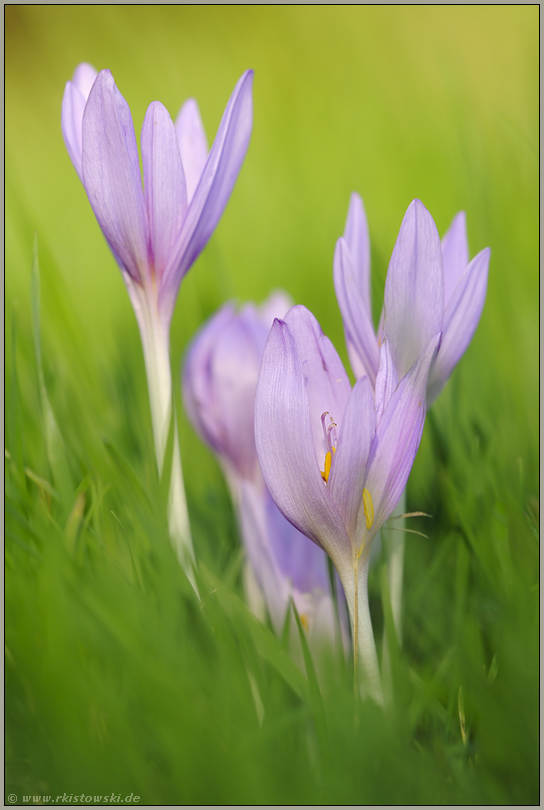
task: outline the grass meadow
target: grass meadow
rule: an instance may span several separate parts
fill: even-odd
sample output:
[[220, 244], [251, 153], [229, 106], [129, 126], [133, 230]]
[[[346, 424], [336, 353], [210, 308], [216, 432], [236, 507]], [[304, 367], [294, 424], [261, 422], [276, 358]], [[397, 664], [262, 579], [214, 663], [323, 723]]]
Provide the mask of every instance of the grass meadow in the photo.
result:
[[[530, 805], [539, 803], [538, 153], [538, 6], [404, 6], [8, 5], [5, 10], [6, 78], [5, 483], [6, 797], [56, 797], [138, 795], [140, 804]], [[466, 210], [471, 255], [491, 246], [487, 301], [474, 340], [429, 414], [407, 492], [408, 511], [427, 511], [434, 519], [410, 524], [429, 536], [407, 535], [402, 648], [391, 630], [382, 558], [370, 572], [370, 601], [380, 659], [387, 644], [393, 698], [384, 711], [366, 701], [355, 719], [350, 665], [332, 651], [318, 672], [290, 655], [287, 643], [248, 611], [242, 593], [243, 556], [228, 491], [216, 460], [195, 434], [183, 412], [178, 374], [188, 343], [199, 326], [227, 300], [261, 301], [278, 287], [312, 311], [348, 366], [342, 324], [333, 289], [332, 260], [352, 190], [363, 196], [371, 230], [373, 312], [379, 318], [387, 267], [404, 212], [413, 198], [422, 199], [443, 235], [457, 211]], [[188, 503], [198, 565], [199, 601], [179, 566], [167, 535], [165, 482], [158, 481], [142, 348], [134, 314], [121, 277], [67, 154], [59, 125], [64, 85], [82, 60], [111, 71], [140, 131], [147, 104], [158, 98], [174, 117], [186, 97], [197, 97], [211, 143], [229, 95], [244, 69], [254, 68], [254, 129], [248, 154], [223, 219], [182, 285], [172, 323], [171, 350]]]

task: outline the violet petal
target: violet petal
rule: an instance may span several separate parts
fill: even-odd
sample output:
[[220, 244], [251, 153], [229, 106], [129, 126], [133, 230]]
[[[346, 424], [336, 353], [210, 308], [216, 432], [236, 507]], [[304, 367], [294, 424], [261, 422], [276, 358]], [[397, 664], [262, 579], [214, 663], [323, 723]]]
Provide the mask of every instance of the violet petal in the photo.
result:
[[485, 248], [473, 259], [465, 270], [452, 294], [444, 314], [444, 330], [441, 348], [430, 376], [427, 397], [428, 408], [432, 404], [444, 386], [456, 365], [466, 350], [471, 341], [480, 319], [486, 296], [490, 248]]
[[444, 277], [444, 299], [446, 308], [456, 286], [469, 263], [469, 256], [465, 212], [461, 211], [454, 218], [448, 230], [441, 241]]
[[333, 276], [336, 295], [343, 321], [344, 329], [350, 362], [354, 373], [357, 378], [366, 375], [374, 387], [378, 367], [379, 355], [377, 340], [371, 317], [360, 292], [360, 286], [355, 273], [352, 255], [345, 240], [341, 237], [337, 243], [334, 257]]
[[177, 238], [185, 218], [187, 208], [185, 182], [179, 148], [174, 126], [166, 109], [160, 102], [153, 102], [148, 108], [143, 124], [141, 138], [144, 187], [150, 234], [152, 266], [156, 279], [159, 284]]
[[207, 139], [196, 100], [188, 99], [183, 105], [175, 121], [175, 128], [187, 185], [187, 200], [190, 204], [204, 169], [208, 155], [208, 146]]
[[75, 69], [72, 81], [67, 82], [62, 102], [61, 121], [61, 127], [66, 147], [73, 164], [82, 181], [82, 123], [85, 106], [91, 89], [98, 74], [90, 64], [82, 63]]
[[380, 348], [380, 364], [376, 380], [375, 395], [376, 421], [380, 421], [386, 406], [393, 392], [396, 388], [398, 384], [398, 378], [389, 347], [389, 342], [386, 336], [382, 341]]
[[92, 207], [99, 224], [120, 266], [135, 281], [143, 285], [149, 280], [147, 216], [142, 188], [138, 153], [134, 129], [129, 107], [117, 88], [109, 70], [103, 70], [98, 76], [91, 90], [83, 118], [83, 181]]
[[340, 575], [347, 575], [351, 558], [351, 544], [341, 517], [331, 498], [320, 472], [313, 440], [305, 372], [295, 339], [287, 323], [277, 320], [273, 324], [264, 352], [258, 383], [255, 406], [255, 436], [260, 465], [270, 493], [279, 509], [292, 524], [329, 554]]
[[376, 435], [371, 452], [371, 457], [368, 474], [364, 485], [372, 497], [374, 516], [372, 527], [368, 531], [362, 503], [359, 513], [357, 529], [358, 538], [371, 537], [391, 515], [406, 485], [419, 445], [423, 428], [426, 410], [425, 395], [429, 372], [436, 357], [440, 344], [441, 335], [437, 334], [429, 343], [420, 357], [401, 381], [387, 403], [381, 420], [377, 427]]
[[373, 392], [368, 378], [363, 377], [355, 385], [348, 399], [339, 430], [338, 445], [332, 461], [332, 466], [327, 485], [334, 501], [342, 516], [349, 535], [354, 541], [358, 513], [366, 474], [370, 448], [375, 435], [376, 423]]
[[370, 284], [370, 241], [367, 220], [362, 199], [357, 193], [352, 192], [344, 234], [344, 238], [351, 254], [356, 284], [366, 312], [368, 320], [372, 323]]
[[175, 299], [181, 280], [206, 245], [222, 214], [235, 184], [249, 144], [252, 126], [252, 89], [253, 71], [246, 71], [238, 82], [226, 107], [216, 138], [209, 154], [201, 177], [188, 210], [186, 219], [165, 273], [160, 296]]
[[410, 205], [403, 220], [390, 262], [385, 286], [383, 330], [390, 342], [390, 348], [399, 378], [402, 378], [421, 354], [433, 336], [442, 330], [444, 303], [444, 284], [441, 247], [437, 229], [431, 216], [420, 200], [414, 200]]
[[343, 365], [332, 343], [323, 333], [313, 314], [303, 306], [293, 306], [284, 318], [294, 338], [305, 381], [315, 453], [318, 464], [322, 466], [328, 449], [325, 440], [321, 418], [323, 413], [328, 412], [327, 425], [331, 421], [340, 425], [346, 404], [351, 392], [351, 386]]

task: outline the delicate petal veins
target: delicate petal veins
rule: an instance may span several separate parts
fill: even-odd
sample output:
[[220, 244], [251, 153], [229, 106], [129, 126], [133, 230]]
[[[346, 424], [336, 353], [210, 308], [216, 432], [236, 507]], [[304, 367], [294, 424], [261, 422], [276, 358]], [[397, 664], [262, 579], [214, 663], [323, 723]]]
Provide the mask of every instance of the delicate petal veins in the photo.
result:
[[445, 385], [455, 366], [466, 350], [476, 330], [483, 308], [486, 295], [490, 249], [486, 248], [473, 259], [465, 270], [453, 292], [444, 314], [444, 329], [441, 347], [433, 369], [430, 375], [427, 396], [427, 403], [429, 407]]
[[232, 191], [248, 148], [252, 126], [252, 89], [253, 71], [246, 71], [238, 82], [228, 103], [215, 140], [205, 165], [203, 172], [188, 210], [185, 222], [165, 275], [165, 283], [161, 295], [175, 298], [181, 280], [206, 245], [222, 214]]
[[433, 220], [426, 208], [418, 199], [410, 204], [406, 213], [394, 248], [387, 275], [384, 300], [384, 321], [383, 328], [389, 339], [391, 352], [399, 377], [403, 377], [423, 351], [433, 336], [442, 330], [444, 303], [444, 283], [440, 240]]
[[197, 186], [204, 169], [208, 155], [208, 145], [197, 102], [193, 99], [188, 99], [182, 107], [176, 119], [175, 126], [184, 171], [187, 185], [187, 198], [189, 204], [192, 200]]
[[332, 500], [322, 479], [314, 448], [306, 383], [301, 360], [294, 338], [287, 323], [276, 320], [272, 327], [263, 356], [255, 400], [255, 436], [260, 465], [269, 490], [277, 506], [288, 520], [329, 554], [341, 576], [350, 560], [350, 542], [341, 517]]
[[178, 143], [174, 127], [166, 108], [159, 102], [153, 102], [148, 108], [142, 129], [141, 141], [145, 196], [147, 209], [151, 243], [152, 268], [159, 283], [186, 215], [186, 197], [185, 182]]
[[378, 427], [371, 453], [370, 465], [365, 487], [372, 499], [374, 515], [373, 524], [370, 530], [366, 528], [366, 519], [362, 504], [359, 514], [357, 530], [358, 537], [364, 539], [369, 531], [372, 536], [392, 513], [406, 485], [419, 445], [423, 428], [426, 410], [425, 395], [429, 371], [436, 357], [441, 337], [439, 333], [430, 342], [418, 360], [401, 381], [389, 399]]
[[447, 307], [452, 294], [469, 263], [469, 256], [465, 212], [461, 211], [454, 218], [448, 230], [441, 241], [443, 260], [444, 282], [444, 295], [445, 307]]
[[112, 75], [108, 70], [103, 70], [98, 76], [90, 93], [83, 118], [83, 180], [91, 205], [103, 232], [119, 264], [135, 282], [143, 284], [149, 274], [147, 244], [147, 216], [142, 188], [138, 154], [134, 130], [129, 107], [115, 85]]
[[360, 283], [356, 278], [352, 255], [345, 240], [341, 237], [337, 243], [335, 251], [333, 276], [337, 300], [341, 311], [349, 356], [353, 370], [357, 378], [366, 375], [374, 386], [379, 359], [378, 344], [369, 309], [366, 305], [360, 291]]

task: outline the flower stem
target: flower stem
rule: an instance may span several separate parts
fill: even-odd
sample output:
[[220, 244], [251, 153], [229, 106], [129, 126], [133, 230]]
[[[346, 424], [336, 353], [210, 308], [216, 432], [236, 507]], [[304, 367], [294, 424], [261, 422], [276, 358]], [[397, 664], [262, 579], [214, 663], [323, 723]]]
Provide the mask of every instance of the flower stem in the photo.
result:
[[354, 545], [353, 549], [354, 555], [353, 565], [354, 575], [354, 598], [353, 621], [353, 636], [354, 640], [353, 645], [354, 667], [354, 689], [355, 699], [357, 703], [359, 693], [358, 672], [358, 650], [359, 646], [358, 639], [358, 609], [359, 605], [358, 600], [359, 596], [358, 581], [359, 560], [357, 547]]
[[[154, 439], [159, 477], [163, 474], [166, 447], [172, 415], [172, 384], [169, 347], [169, 323], [162, 319], [155, 305], [141, 288], [127, 284], [140, 329], [148, 383]], [[177, 423], [174, 416], [174, 439], [168, 508], [168, 523], [171, 540], [181, 565], [196, 590], [193, 572], [194, 554], [187, 507], [179, 447]]]
[[360, 662], [360, 681], [362, 689], [367, 692], [378, 704], [383, 705], [383, 695], [378, 661], [374, 639], [368, 597], [368, 578], [369, 554], [364, 552], [359, 563], [357, 609], [358, 619], [358, 642]]
[[[403, 585], [403, 576], [405, 541], [404, 533], [398, 530], [404, 528], [405, 520], [395, 520], [395, 531], [389, 530], [387, 522], [382, 528], [382, 537], [386, 548], [388, 559], [388, 581], [393, 620], [399, 646], [402, 645], [402, 607]], [[406, 510], [406, 490], [404, 490], [394, 513], [403, 515]]]
[[378, 661], [372, 628], [368, 598], [368, 584], [369, 550], [364, 550], [360, 559], [356, 548], [353, 557], [353, 585], [349, 588], [344, 585], [351, 617], [354, 643], [354, 681], [356, 693], [363, 695], [368, 694], [378, 705], [383, 705], [383, 694]]

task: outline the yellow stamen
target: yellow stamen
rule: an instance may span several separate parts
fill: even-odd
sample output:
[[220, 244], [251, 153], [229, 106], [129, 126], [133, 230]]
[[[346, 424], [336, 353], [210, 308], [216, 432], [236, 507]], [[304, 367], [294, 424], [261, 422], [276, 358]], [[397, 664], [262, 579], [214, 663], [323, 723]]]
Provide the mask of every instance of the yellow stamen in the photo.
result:
[[327, 482], [331, 467], [332, 461], [332, 455], [329, 450], [326, 454], [325, 458], [324, 471], [321, 471], [321, 474], [324, 481]]
[[370, 494], [368, 490], [364, 487], [362, 495], [366, 525], [367, 529], [370, 529], [372, 527], [374, 520], [374, 509], [372, 499]]
[[308, 633], [309, 629], [309, 622], [308, 618], [306, 614], [300, 614], [300, 617], [301, 623], [306, 633]]

